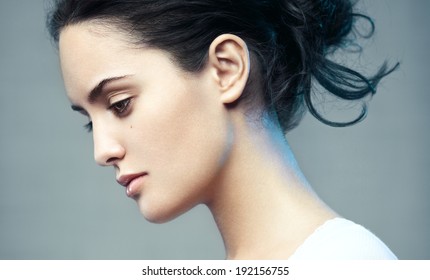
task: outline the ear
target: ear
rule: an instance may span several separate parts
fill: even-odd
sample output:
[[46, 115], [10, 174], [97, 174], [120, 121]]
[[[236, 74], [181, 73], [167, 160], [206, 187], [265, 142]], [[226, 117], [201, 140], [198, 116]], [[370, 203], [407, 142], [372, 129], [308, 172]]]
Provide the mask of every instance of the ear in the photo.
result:
[[249, 75], [250, 65], [249, 52], [246, 43], [238, 36], [230, 34], [224, 34], [217, 37], [211, 44], [209, 49], [208, 60], [212, 75], [218, 87], [221, 94], [221, 101], [225, 104], [234, 103], [241, 95], [247, 82]]

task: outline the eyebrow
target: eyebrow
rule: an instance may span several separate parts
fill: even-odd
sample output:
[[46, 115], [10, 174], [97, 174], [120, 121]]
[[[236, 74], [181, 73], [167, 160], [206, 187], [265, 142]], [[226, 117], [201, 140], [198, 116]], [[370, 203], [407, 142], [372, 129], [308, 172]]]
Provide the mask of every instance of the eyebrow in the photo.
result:
[[[100, 96], [103, 92], [104, 87], [110, 83], [114, 81], [115, 81], [129, 77], [131, 75], [124, 75], [126, 76], [121, 76], [108, 78], [104, 79], [97, 84], [90, 92], [87, 98], [88, 102], [90, 103], [94, 103]], [[84, 111], [84, 110], [81, 106], [75, 105], [71, 105], [72, 110], [77, 111]]]

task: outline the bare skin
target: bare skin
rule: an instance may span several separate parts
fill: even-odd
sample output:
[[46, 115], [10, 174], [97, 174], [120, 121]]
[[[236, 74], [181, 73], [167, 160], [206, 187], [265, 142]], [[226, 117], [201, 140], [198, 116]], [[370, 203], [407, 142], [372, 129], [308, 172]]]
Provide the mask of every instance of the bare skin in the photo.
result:
[[208, 204], [222, 235], [226, 248], [228, 259], [287, 259], [305, 240], [318, 227], [328, 220], [338, 216], [320, 200], [312, 190], [300, 171], [289, 147], [282, 134], [277, 127], [270, 123], [263, 128], [259, 125], [242, 119], [243, 115], [238, 113], [238, 122], [243, 124], [236, 126], [236, 143], [232, 151], [231, 161], [227, 163], [226, 172], [221, 175], [219, 183], [212, 199]]
[[[223, 238], [228, 259], [287, 259], [317, 227], [337, 215], [317, 197], [302, 174], [286, 141], [277, 123], [268, 117], [262, 117], [257, 109], [253, 113], [239, 103], [238, 106], [227, 106], [239, 99], [249, 78], [250, 62], [247, 46], [239, 37], [227, 33], [215, 39], [210, 47], [206, 66], [200, 73], [187, 73], [180, 69], [165, 52], [155, 49], [131, 46], [127, 37], [114, 28], [90, 22], [66, 27], [60, 34], [60, 56], [62, 70], [67, 92], [74, 108], [90, 118], [93, 128], [95, 160], [101, 165], [114, 167], [118, 179], [128, 174], [144, 174], [131, 185], [127, 185], [128, 195], [135, 199], [143, 216], [151, 222], [166, 222], [199, 204], [206, 204], [212, 213]], [[89, 92], [102, 81], [114, 77], [119, 78], [106, 86], [95, 100], [88, 100]]]

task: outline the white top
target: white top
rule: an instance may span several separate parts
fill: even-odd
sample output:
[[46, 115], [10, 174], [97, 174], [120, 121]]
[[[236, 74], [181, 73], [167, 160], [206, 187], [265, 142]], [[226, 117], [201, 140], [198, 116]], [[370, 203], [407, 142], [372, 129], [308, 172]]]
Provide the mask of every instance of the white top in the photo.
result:
[[392, 252], [381, 240], [368, 230], [362, 226], [343, 218], [335, 218], [327, 221], [319, 227], [305, 240], [303, 244], [299, 246], [292, 256], [288, 260], [379, 260], [394, 260], [398, 258]]

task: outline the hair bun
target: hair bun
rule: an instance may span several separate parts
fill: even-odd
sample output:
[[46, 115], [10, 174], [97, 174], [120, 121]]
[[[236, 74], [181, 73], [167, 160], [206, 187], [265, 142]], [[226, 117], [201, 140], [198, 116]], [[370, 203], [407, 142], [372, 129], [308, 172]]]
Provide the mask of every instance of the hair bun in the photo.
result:
[[[271, 87], [279, 89], [273, 94], [274, 105], [281, 121], [287, 123], [285, 130], [287, 131], [296, 125], [301, 116], [301, 110], [297, 109], [297, 117], [288, 113], [292, 108], [288, 107], [292, 99], [303, 99], [310, 113], [323, 123], [333, 126], [346, 126], [354, 124], [364, 119], [368, 108], [364, 105], [361, 113], [357, 118], [349, 122], [334, 122], [327, 119], [315, 108], [312, 100], [313, 82], [317, 83], [328, 92], [344, 100], [358, 100], [376, 92], [376, 87], [380, 80], [394, 70], [398, 64], [390, 69], [384, 63], [374, 76], [367, 77], [354, 70], [329, 59], [327, 55], [334, 52], [340, 47], [357, 46], [353, 41], [357, 38], [349, 36], [355, 27], [355, 18], [364, 18], [370, 23], [371, 29], [369, 35], [356, 34], [368, 38], [373, 34], [374, 26], [372, 20], [365, 15], [353, 12], [354, 0], [268, 0], [260, 2], [268, 19], [273, 25], [276, 35], [276, 43], [283, 48], [281, 56], [285, 64], [278, 66], [280, 70], [274, 72], [281, 73], [286, 69], [291, 70], [284, 77], [278, 76], [271, 79]], [[297, 54], [291, 57], [291, 53]], [[298, 121], [292, 122], [295, 118]]]
[[349, 34], [352, 28], [353, 24], [353, 20], [352, 5], [350, 1], [334, 0], [318, 0], [314, 1], [311, 1], [315, 3], [315, 13], [318, 26], [320, 29], [320, 35], [325, 43], [326, 47], [332, 46], [336, 46], [342, 43], [343, 39]]
[[353, 25], [353, 21], [355, 14], [353, 14], [353, 4], [348, 0], [279, 0], [274, 2], [279, 3], [273, 8], [280, 12], [281, 22], [279, 26], [281, 29], [287, 26], [298, 32], [320, 52], [325, 53], [331, 47], [336, 47], [342, 44], [346, 37], [351, 32]]

